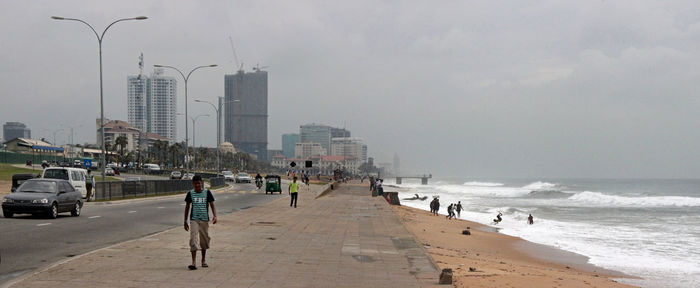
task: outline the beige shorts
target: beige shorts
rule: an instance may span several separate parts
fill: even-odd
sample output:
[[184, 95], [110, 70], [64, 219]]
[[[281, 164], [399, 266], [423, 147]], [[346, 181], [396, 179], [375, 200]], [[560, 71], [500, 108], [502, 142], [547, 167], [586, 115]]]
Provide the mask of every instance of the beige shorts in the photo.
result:
[[196, 220], [190, 220], [190, 242], [189, 240], [190, 247], [190, 251], [205, 250], [209, 249], [210, 242], [210, 238], [208, 234], [208, 222]]

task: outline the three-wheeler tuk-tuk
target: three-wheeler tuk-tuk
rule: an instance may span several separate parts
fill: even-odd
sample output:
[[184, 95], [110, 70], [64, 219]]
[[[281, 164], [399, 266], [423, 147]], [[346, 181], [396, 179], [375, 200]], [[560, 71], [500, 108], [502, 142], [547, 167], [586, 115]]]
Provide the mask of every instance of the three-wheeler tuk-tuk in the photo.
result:
[[279, 192], [280, 194], [282, 193], [281, 184], [281, 180], [280, 176], [276, 175], [266, 175], [265, 178], [266, 186], [265, 191], [266, 195], [269, 191], [272, 195], [275, 192]]
[[12, 183], [11, 192], [13, 192], [23, 183], [27, 180], [31, 179], [38, 178], [41, 176], [37, 174], [14, 174], [12, 177]]

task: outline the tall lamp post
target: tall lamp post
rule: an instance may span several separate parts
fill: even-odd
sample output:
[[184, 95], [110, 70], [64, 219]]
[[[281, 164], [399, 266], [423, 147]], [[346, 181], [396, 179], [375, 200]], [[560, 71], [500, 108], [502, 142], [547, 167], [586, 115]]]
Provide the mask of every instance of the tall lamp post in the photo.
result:
[[100, 79], [100, 119], [101, 123], [100, 128], [101, 132], [101, 162], [102, 178], [104, 182], [105, 176], [105, 169], [106, 163], [105, 148], [104, 125], [104, 115], [103, 94], [102, 51], [102, 42], [105, 34], [108, 29], [113, 25], [119, 22], [131, 20], [142, 20], [149, 19], [145, 16], [141, 16], [130, 18], [125, 18], [117, 20], [108, 25], [104, 30], [101, 35], [89, 24], [83, 20], [72, 18], [68, 18], [56, 16], [51, 16], [52, 19], [57, 20], [62, 20], [77, 21], [82, 23], [86, 25], [94, 32], [96, 37], [97, 37], [99, 49], [99, 57]]
[[[188, 114], [188, 91], [187, 87], [189, 78], [193, 72], [201, 68], [212, 67], [217, 67], [217, 64], [206, 65], [200, 66], [194, 68], [186, 75], [178, 69], [172, 66], [160, 65], [157, 64], [153, 67], [166, 68], [170, 68], [176, 70], [182, 76], [184, 80], [185, 94], [185, 126], [186, 130], [185, 139], [185, 159], [188, 160], [189, 156], [188, 145], [188, 124], [187, 120]], [[186, 173], [189, 173], [189, 162], [190, 161], [185, 161], [185, 165]]]
[[[196, 121], [199, 117], [206, 117], [211, 116], [208, 114], [201, 114], [194, 117], [188, 117], [193, 122], [192, 127], [193, 125], [193, 152], [196, 157], [196, 136], [195, 132], [196, 126], [195, 127]], [[184, 115], [186, 114], [178, 113], [176, 114], [180, 115]]]
[[221, 100], [222, 97], [220, 97], [219, 96], [218, 107], [212, 103], [211, 102], [197, 99], [196, 98], [195, 102], [204, 103], [210, 104], [212, 106], [216, 113], [217, 117], [217, 146], [216, 144], [217, 152], [217, 160], [216, 164], [217, 174], [220, 173], [220, 145], [221, 141], [220, 134], [221, 110], [223, 104], [236, 102], [240, 102], [241, 101], [237, 99], [229, 101], [223, 102]]

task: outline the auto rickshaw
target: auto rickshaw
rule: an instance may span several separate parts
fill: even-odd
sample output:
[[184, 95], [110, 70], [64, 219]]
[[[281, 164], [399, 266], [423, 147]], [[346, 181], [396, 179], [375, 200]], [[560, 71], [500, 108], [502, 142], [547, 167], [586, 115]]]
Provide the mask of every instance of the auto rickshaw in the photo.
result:
[[265, 193], [272, 192], [270, 193], [274, 194], [274, 192], [278, 192], [282, 195], [281, 184], [281, 180], [280, 176], [276, 175], [266, 175], [265, 178], [266, 186]]
[[11, 192], [13, 192], [23, 183], [27, 180], [29, 179], [40, 178], [40, 174], [14, 174], [12, 177], [12, 183]]

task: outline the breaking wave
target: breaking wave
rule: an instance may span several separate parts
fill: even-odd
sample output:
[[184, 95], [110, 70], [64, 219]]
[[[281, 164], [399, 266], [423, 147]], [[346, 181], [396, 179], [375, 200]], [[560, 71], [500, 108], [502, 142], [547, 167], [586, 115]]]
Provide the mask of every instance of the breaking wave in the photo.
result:
[[597, 192], [592, 192], [586, 191], [574, 195], [568, 198], [570, 200], [590, 205], [613, 207], [689, 207], [700, 206], [700, 198], [676, 196], [632, 197], [609, 195]]

